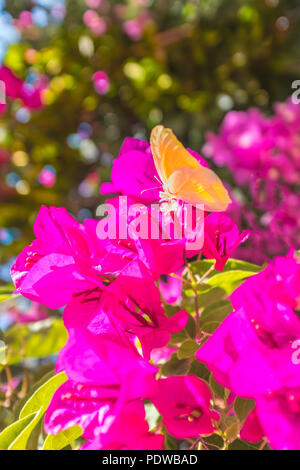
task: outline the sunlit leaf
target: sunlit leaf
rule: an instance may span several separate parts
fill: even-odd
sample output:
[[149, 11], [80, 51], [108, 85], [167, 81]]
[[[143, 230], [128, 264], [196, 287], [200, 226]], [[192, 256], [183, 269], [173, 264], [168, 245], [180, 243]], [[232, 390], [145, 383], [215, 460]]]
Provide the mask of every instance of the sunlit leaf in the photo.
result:
[[74, 426], [62, 431], [55, 435], [48, 435], [45, 441], [43, 446], [43, 450], [60, 450], [66, 447], [77, 439], [82, 435], [83, 431], [80, 426]]
[[195, 341], [191, 340], [185, 340], [187, 341], [183, 342], [179, 349], [177, 353], [178, 359], [185, 359], [194, 356], [195, 352], [199, 349], [200, 345]]

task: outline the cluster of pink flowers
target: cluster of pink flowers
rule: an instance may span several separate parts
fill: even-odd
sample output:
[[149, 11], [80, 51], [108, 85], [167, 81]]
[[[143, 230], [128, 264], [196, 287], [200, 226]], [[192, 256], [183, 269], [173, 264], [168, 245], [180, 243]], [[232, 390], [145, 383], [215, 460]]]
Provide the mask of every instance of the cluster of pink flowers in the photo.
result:
[[130, 39], [134, 41], [139, 41], [142, 37], [146, 27], [152, 19], [151, 15], [147, 8], [149, 3], [148, 0], [136, 0], [130, 4], [126, 5], [119, 3], [112, 7], [108, 4], [107, 0], [86, 0], [86, 5], [90, 8], [83, 14], [83, 21], [95, 36], [100, 36], [104, 35], [110, 25], [110, 21], [107, 14], [110, 8], [112, 8], [113, 12], [117, 19], [121, 21], [123, 30]]
[[[3, 92], [6, 97], [13, 99], [18, 99], [22, 102], [23, 106], [29, 109], [38, 109], [43, 106], [42, 99], [42, 91], [46, 88], [46, 84], [45, 77], [41, 76], [34, 84], [30, 84], [24, 81], [15, 75], [9, 68], [5, 66], [0, 66], [0, 80], [4, 83], [4, 87]], [[5, 102], [0, 105], [0, 113], [4, 113], [7, 106]]]
[[97, 12], [93, 10], [88, 10], [84, 13], [83, 20], [87, 27], [92, 31], [95, 36], [100, 36], [104, 35], [107, 29], [106, 23], [104, 19], [103, 18], [99, 16]]
[[201, 348], [197, 353], [198, 360], [205, 362], [218, 382], [238, 396], [255, 400], [255, 407], [248, 416], [241, 432], [241, 438], [251, 442], [259, 442], [265, 435], [274, 450], [300, 450], [299, 432], [300, 428], [300, 320], [299, 316], [300, 298], [300, 261], [291, 251], [287, 257], [278, 257], [262, 271], [244, 282], [231, 296], [234, 310]]
[[20, 12], [19, 17], [13, 20], [13, 24], [21, 31], [23, 31], [31, 27], [32, 27], [33, 23], [32, 15], [31, 11], [25, 10], [24, 10]]
[[233, 193], [234, 203], [229, 212], [240, 227], [243, 223], [253, 230], [253, 236], [250, 243], [238, 250], [238, 255], [243, 258], [263, 262], [277, 255], [286, 253], [288, 246], [298, 247], [300, 236], [300, 220], [297, 213], [300, 202], [300, 195], [297, 189], [300, 179], [300, 107], [290, 101], [275, 104], [275, 115], [266, 118], [258, 109], [251, 109], [246, 112], [240, 112], [232, 111], [227, 114], [222, 124], [218, 135], [208, 133], [204, 153], [208, 156], [212, 157], [217, 166], [227, 166], [231, 171], [236, 185], [243, 190], [242, 195], [240, 191]]
[[[183, 309], [167, 317], [157, 283], [162, 277], [183, 269], [187, 257], [196, 255], [185, 250], [185, 239], [168, 238], [146, 239], [131, 237], [99, 239], [97, 232], [98, 219], [87, 219], [81, 225], [71, 217], [64, 208], [47, 207], [42, 206], [34, 225], [35, 240], [20, 253], [10, 271], [17, 291], [29, 299], [53, 309], [64, 307], [63, 318], [69, 339], [57, 358], [57, 371], [64, 370], [68, 379], [56, 392], [46, 413], [45, 426], [46, 433], [55, 434], [74, 425], [81, 425], [85, 440], [84, 449], [162, 449], [164, 438], [159, 429], [150, 431], [145, 416], [144, 400], [154, 404], [162, 417], [162, 423], [170, 434], [180, 439], [212, 434], [219, 416], [211, 407], [211, 391], [204, 381], [194, 375], [159, 377], [159, 357], [169, 354], [168, 344], [172, 334], [182, 331], [188, 320], [188, 313]], [[157, 176], [148, 142], [127, 138], [124, 143], [119, 156], [114, 163], [111, 183], [102, 186], [102, 192], [120, 193], [110, 201], [118, 207], [119, 196], [127, 195], [129, 204], [141, 201], [147, 205], [158, 200], [158, 191], [149, 188], [157, 185]], [[216, 269], [222, 269], [235, 248], [249, 236], [248, 232], [240, 234], [235, 224], [224, 214], [208, 214], [206, 218], [203, 255], [216, 260]], [[164, 285], [165, 294], [175, 300], [180, 293], [180, 286]], [[206, 164], [199, 155], [191, 151], [201, 163]]]

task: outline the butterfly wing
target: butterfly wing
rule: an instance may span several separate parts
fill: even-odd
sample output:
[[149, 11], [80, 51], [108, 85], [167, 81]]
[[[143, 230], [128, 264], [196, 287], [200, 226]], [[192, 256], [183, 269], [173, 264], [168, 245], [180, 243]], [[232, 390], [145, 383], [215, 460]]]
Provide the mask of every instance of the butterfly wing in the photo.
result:
[[150, 143], [155, 165], [159, 176], [165, 187], [167, 187], [169, 178], [174, 171], [187, 166], [193, 168], [197, 168], [199, 165], [198, 161], [189, 153], [175, 136], [171, 129], [164, 128], [164, 127], [160, 125], [155, 127], [152, 131], [150, 139]]
[[173, 133], [171, 129], [167, 129], [160, 125], [155, 127], [152, 131], [150, 139], [151, 148], [156, 168], [159, 176], [165, 188], [171, 194], [177, 199], [194, 204], [204, 204], [205, 210], [212, 211], [225, 211], [231, 200], [227, 191], [218, 177], [213, 171], [199, 164], [198, 160], [189, 153]]
[[173, 173], [168, 180], [168, 186], [171, 193], [176, 198], [192, 204], [203, 204], [206, 211], [222, 212], [226, 210], [228, 205], [231, 201], [227, 191], [222, 182], [214, 172], [208, 168], [199, 165], [198, 168], [183, 167]]

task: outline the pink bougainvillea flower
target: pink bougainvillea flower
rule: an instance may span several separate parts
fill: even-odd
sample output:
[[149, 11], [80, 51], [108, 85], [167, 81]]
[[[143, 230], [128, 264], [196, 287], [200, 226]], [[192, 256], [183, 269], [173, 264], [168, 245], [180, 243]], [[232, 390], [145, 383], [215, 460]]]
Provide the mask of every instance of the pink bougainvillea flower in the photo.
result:
[[196, 437], [200, 435], [208, 435], [214, 432], [214, 428], [212, 420], [218, 420], [219, 416], [217, 412], [210, 410], [211, 393], [206, 383], [195, 376], [175, 376], [157, 380], [158, 384], [157, 393], [150, 398], [163, 417], [163, 422], [170, 434], [179, 439]]
[[[123, 254], [132, 258], [137, 258], [142, 261], [156, 280], [160, 275], [170, 273], [178, 270], [184, 263], [185, 247], [187, 239], [185, 236], [179, 237], [174, 234], [174, 227], [175, 225], [173, 220], [168, 221], [169, 232], [167, 230], [165, 224], [166, 217], [157, 208], [142, 206], [140, 210], [143, 215], [142, 224], [144, 233], [139, 233], [136, 223], [132, 226], [133, 222], [137, 220], [135, 216], [130, 214], [132, 207], [136, 207], [132, 198], [126, 199], [126, 206], [124, 202], [124, 198], [117, 197], [106, 201], [115, 208], [116, 218], [116, 238], [107, 240], [107, 250], [115, 253], [123, 250]], [[122, 235], [122, 239], [117, 238], [121, 231], [120, 227], [121, 223], [127, 232], [126, 236]], [[157, 236], [152, 236], [152, 227], [157, 231]], [[103, 219], [105, 225], [107, 219]]]
[[56, 434], [73, 426], [81, 426], [84, 431], [84, 436], [92, 438], [96, 429], [101, 426], [107, 415], [111, 416], [113, 408], [117, 400], [118, 395], [120, 391], [118, 386], [96, 386], [78, 383], [69, 380], [62, 384], [54, 394], [45, 416], [45, 431], [50, 434]]
[[265, 436], [267, 436], [271, 448], [275, 450], [300, 450], [299, 440], [300, 418], [300, 387], [289, 389], [284, 388], [279, 391], [263, 396], [256, 397], [256, 407], [248, 416], [244, 424], [240, 434], [242, 439], [255, 443], [260, 441]]
[[115, 386], [94, 386], [77, 383], [67, 380], [55, 393], [47, 410], [45, 418], [45, 431], [50, 434], [56, 434], [73, 426], [80, 426], [83, 430], [83, 437], [89, 440], [81, 449], [90, 450], [121, 449], [162, 449], [164, 437], [149, 433], [148, 425], [145, 419], [145, 413], [143, 401], [138, 399], [124, 403], [121, 408], [117, 406], [120, 388]]
[[298, 320], [297, 329], [277, 335], [269, 329], [264, 329], [251, 315], [250, 319], [242, 308], [228, 316], [205, 344], [199, 350], [196, 355], [199, 360], [206, 363], [207, 367], [212, 371], [217, 381], [233, 391], [238, 395], [248, 398], [253, 398], [257, 395], [269, 393], [286, 385], [293, 386], [300, 384], [299, 367], [291, 361], [293, 351], [291, 345], [300, 335], [300, 321]]
[[256, 398], [256, 405], [257, 415], [260, 425], [268, 439], [272, 449], [277, 450], [300, 450], [299, 434], [300, 426], [300, 386], [293, 388], [284, 388], [270, 395], [260, 396]]
[[[233, 293], [231, 298], [235, 311], [228, 316], [196, 354], [198, 360], [203, 361], [213, 373], [217, 381], [240, 396], [254, 399], [256, 403], [256, 414], [262, 429], [273, 449], [298, 449], [294, 436], [299, 432], [300, 402], [300, 366], [298, 360], [293, 360], [295, 342], [300, 340], [300, 318], [293, 309], [297, 308], [300, 291], [300, 265], [290, 253], [289, 257], [278, 257], [261, 272], [249, 278]], [[250, 422], [253, 417], [249, 417], [249, 427]]]
[[149, 433], [149, 427], [145, 419], [144, 405], [140, 402], [132, 402], [127, 405], [117, 418], [113, 420], [109, 427], [104, 425], [103, 430], [99, 429], [95, 439], [86, 443], [82, 448], [85, 450], [163, 450], [164, 435], [160, 434]]
[[240, 437], [244, 440], [252, 443], [256, 443], [260, 441], [261, 441], [265, 434], [260, 424], [259, 420], [257, 416], [256, 409], [254, 408], [249, 414], [246, 419], [244, 423], [240, 433]]
[[100, 260], [103, 256], [103, 252], [96, 236], [95, 227], [93, 232], [80, 225], [69, 215], [65, 209], [52, 207], [48, 208], [42, 206], [33, 227], [36, 239], [20, 253], [11, 269], [11, 275], [17, 292], [32, 300], [43, 303], [50, 308], [59, 308], [67, 304], [74, 292], [83, 291], [101, 284], [101, 278], [100, 273], [101, 269]]
[[[163, 346], [170, 340], [170, 334], [183, 329], [188, 318], [185, 310], [167, 318], [161, 305], [159, 290], [155, 284], [155, 278], [143, 262], [138, 259], [143, 249], [134, 251], [118, 244], [114, 245], [115, 251], [111, 247], [111, 242], [106, 243], [98, 239], [96, 233], [96, 221], [91, 220], [82, 225], [78, 224], [64, 209], [48, 208], [42, 207], [35, 223], [34, 230], [37, 239], [19, 255], [11, 270], [12, 277], [18, 291], [30, 299], [43, 303], [50, 308], [59, 308], [69, 303], [73, 298], [83, 305], [91, 296], [99, 301], [99, 315], [110, 315], [123, 331], [138, 337], [142, 343], [144, 354], [149, 357], [151, 349]], [[157, 257], [157, 266], [164, 260]], [[161, 271], [153, 273], [158, 277]]]
[[11, 269], [11, 275], [16, 287], [16, 291], [28, 298], [44, 304], [53, 309], [59, 308], [67, 304], [75, 293], [85, 292], [90, 289], [100, 288], [105, 291], [107, 282], [113, 281], [113, 275], [119, 273], [128, 262], [123, 256], [123, 252], [115, 254], [105, 251], [105, 243], [100, 241], [97, 235], [97, 220], [88, 220], [82, 225], [72, 218], [64, 208], [42, 206], [33, 227], [36, 239], [20, 253]]
[[123, 249], [127, 248], [128, 252], [135, 253], [151, 272], [155, 279], [161, 275], [175, 272], [183, 267], [186, 258], [190, 258], [198, 254], [202, 247], [204, 236], [204, 213], [189, 205], [179, 204], [177, 208], [170, 212], [165, 213], [161, 211], [158, 204], [148, 206], [137, 203], [130, 197], [118, 196], [107, 201], [109, 216], [99, 221], [100, 237], [107, 239], [112, 220], [116, 229], [107, 246], [107, 250], [118, 251], [118, 247]]
[[[88, 329], [96, 334], [100, 334], [98, 325], [103, 323], [105, 319], [115, 325], [120, 333], [129, 337], [130, 342], [137, 337], [140, 341], [144, 357], [148, 359], [152, 350], [164, 346], [169, 342], [171, 334], [183, 330], [189, 317], [186, 311], [182, 310], [168, 318], [162, 307], [159, 292], [150, 274], [141, 262], [136, 261], [129, 264], [111, 285], [110, 291], [100, 293], [96, 290], [91, 289], [78, 295], [66, 308], [63, 314], [64, 320], [69, 315], [81, 317], [80, 309], [84, 310]], [[87, 309], [86, 304], [90, 305], [93, 300], [97, 301], [96, 307], [89, 318], [86, 313]]]
[[[84, 302], [75, 300], [66, 307], [63, 314], [64, 323], [69, 335], [68, 341], [59, 354], [57, 362], [57, 371], [64, 370], [69, 378], [75, 382], [101, 386], [119, 385], [126, 382], [126, 387], [123, 391], [123, 397], [130, 399], [148, 396], [152, 389], [154, 376], [157, 370], [140, 355], [134, 344], [134, 339], [127, 335], [114, 324], [114, 319], [109, 318], [107, 314], [95, 315], [99, 310], [99, 299], [93, 299], [92, 293]], [[139, 369], [139, 381], [136, 383], [136, 373]]]
[[223, 270], [224, 267], [227, 261], [231, 256], [239, 245], [247, 240], [250, 235], [250, 231], [242, 231], [240, 234], [236, 224], [226, 215], [222, 213], [212, 213], [205, 217], [204, 222], [204, 244], [202, 250], [205, 257], [216, 260], [215, 267], [216, 270]]
[[204, 345], [197, 352], [198, 359], [206, 362], [209, 368], [214, 372], [216, 379], [232, 390], [238, 395], [246, 396], [250, 398], [258, 394], [266, 394], [285, 386], [291, 387], [300, 385], [299, 365], [293, 363], [291, 359], [293, 350], [291, 346], [294, 340], [300, 337], [300, 319], [294, 311], [300, 291], [300, 284], [299, 280], [300, 266], [294, 258], [288, 258], [278, 257], [261, 272], [249, 278], [232, 294], [231, 299], [236, 311], [230, 314]]
[[106, 315], [95, 317], [95, 311], [99, 311], [99, 300], [91, 294], [85, 298], [85, 302], [75, 300], [68, 305], [64, 312], [64, 322], [69, 334], [67, 343], [59, 354], [57, 362], [57, 371], [64, 370], [70, 380], [60, 387], [55, 394], [47, 411], [45, 422], [46, 431], [55, 434], [76, 424], [81, 426], [84, 430], [84, 437], [94, 439], [102, 433], [109, 435], [108, 429], [122, 414], [123, 410], [132, 403], [138, 407], [142, 398], [148, 398], [156, 393], [156, 385], [155, 376], [157, 369], [141, 357], [133, 343]]
[[[126, 292], [124, 300], [115, 304], [115, 311], [112, 313], [116, 320], [120, 322], [126, 331], [137, 336], [141, 342], [144, 357], [149, 358], [151, 350], [157, 348], [164, 346], [169, 342], [172, 334], [182, 330], [185, 326], [189, 317], [185, 310], [180, 311], [168, 318], [165, 314], [161, 304], [160, 293], [155, 284], [151, 275], [141, 262], [137, 261], [128, 265], [123, 271], [117, 279], [115, 283], [119, 290]], [[102, 295], [107, 297], [109, 305], [107, 308], [113, 309], [113, 304], [109, 299], [112, 296], [109, 293]]]

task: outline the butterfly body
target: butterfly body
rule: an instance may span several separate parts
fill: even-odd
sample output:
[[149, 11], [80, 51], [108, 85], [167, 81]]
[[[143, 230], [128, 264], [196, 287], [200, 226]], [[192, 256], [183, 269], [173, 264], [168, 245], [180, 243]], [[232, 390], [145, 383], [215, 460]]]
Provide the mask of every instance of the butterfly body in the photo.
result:
[[219, 178], [213, 171], [206, 167], [201, 165], [196, 158], [191, 155], [178, 140], [173, 133], [171, 129], [164, 128], [163, 126], [157, 126], [152, 130], [150, 142], [155, 165], [164, 190], [160, 192], [161, 201], [181, 200], [187, 203], [203, 205], [205, 210], [210, 211], [224, 211], [231, 201], [227, 191]]

